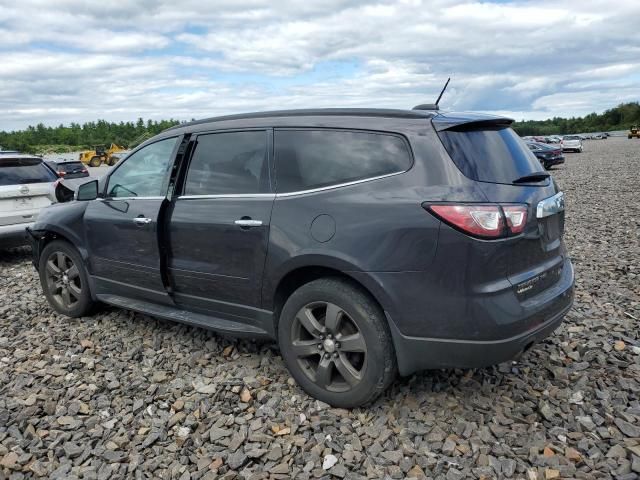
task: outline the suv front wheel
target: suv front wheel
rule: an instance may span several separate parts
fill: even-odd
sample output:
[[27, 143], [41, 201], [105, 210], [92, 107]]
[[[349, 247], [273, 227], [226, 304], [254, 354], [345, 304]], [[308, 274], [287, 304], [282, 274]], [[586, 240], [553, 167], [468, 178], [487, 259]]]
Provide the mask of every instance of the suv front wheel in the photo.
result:
[[278, 336], [281, 352], [288, 369], [301, 387], [310, 395], [335, 407], [351, 408], [372, 402], [388, 387], [395, 377], [396, 371], [395, 355], [384, 313], [372, 298], [360, 289], [346, 281], [335, 278], [324, 278], [305, 284], [293, 293], [284, 305], [279, 321]]
[[70, 317], [78, 317], [88, 314], [94, 306], [90, 292], [88, 278], [83, 261], [79, 252], [70, 243], [60, 240], [55, 240], [45, 246], [41, 253], [39, 263], [39, 274], [42, 287], [49, 304], [58, 312]]

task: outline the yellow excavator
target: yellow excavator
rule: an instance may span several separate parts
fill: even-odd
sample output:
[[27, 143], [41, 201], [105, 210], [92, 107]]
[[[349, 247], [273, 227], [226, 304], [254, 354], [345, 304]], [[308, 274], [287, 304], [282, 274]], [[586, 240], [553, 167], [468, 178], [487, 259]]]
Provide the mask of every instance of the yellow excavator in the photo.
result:
[[92, 167], [99, 167], [103, 162], [110, 166], [114, 165], [118, 162], [119, 158], [116, 154], [126, 151], [127, 149], [114, 143], [112, 143], [107, 149], [105, 145], [96, 145], [93, 150], [88, 150], [80, 152], [79, 157], [79, 161]]
[[628, 134], [628, 139], [636, 138], [640, 138], [640, 128], [636, 126], [632, 126], [629, 131]]

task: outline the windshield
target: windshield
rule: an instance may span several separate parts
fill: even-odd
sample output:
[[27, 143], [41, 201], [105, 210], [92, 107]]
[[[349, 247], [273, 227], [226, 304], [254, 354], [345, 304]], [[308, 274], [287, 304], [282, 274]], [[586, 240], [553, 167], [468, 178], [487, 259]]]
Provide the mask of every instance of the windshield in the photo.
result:
[[475, 126], [470, 128], [462, 126], [437, 132], [445, 148], [458, 167], [467, 177], [477, 181], [512, 184], [517, 179], [540, 171], [540, 163], [522, 140], [510, 127], [500, 126]]
[[42, 160], [38, 159], [0, 159], [0, 186], [17, 185], [21, 184], [42, 183], [54, 182], [57, 178], [51, 170], [43, 164]]

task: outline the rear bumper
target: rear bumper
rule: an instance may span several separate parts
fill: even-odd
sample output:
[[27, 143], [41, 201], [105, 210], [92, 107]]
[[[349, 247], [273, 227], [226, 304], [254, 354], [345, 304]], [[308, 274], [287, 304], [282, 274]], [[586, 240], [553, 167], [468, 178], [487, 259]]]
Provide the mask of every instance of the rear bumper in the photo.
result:
[[551, 166], [553, 166], [566, 163], [565, 162], [565, 157], [563, 156], [559, 156], [561, 157], [558, 157], [551, 159], [545, 161], [546, 165]]
[[16, 246], [29, 245], [29, 240], [26, 229], [28, 227], [32, 227], [34, 223], [30, 222], [28, 223], [23, 223], [1, 226], [0, 227], [0, 247], [6, 248]]
[[[505, 337], [495, 334], [489, 339], [441, 338], [429, 338], [406, 335], [402, 333], [391, 316], [387, 313], [390, 328], [396, 352], [400, 375], [407, 375], [420, 370], [439, 368], [479, 368], [514, 359], [533, 345], [550, 335], [562, 322], [563, 318], [572, 306], [574, 293], [574, 275], [571, 263], [567, 259], [561, 279], [553, 286], [521, 304], [520, 313], [516, 315], [513, 309], [494, 298], [493, 312], [487, 311], [493, 318], [492, 322], [508, 320], [511, 334]], [[473, 330], [473, 325], [480, 320], [471, 316], [467, 318], [469, 332]], [[518, 322], [523, 326], [523, 330], [513, 334], [514, 328]], [[447, 318], [440, 320], [446, 324]]]

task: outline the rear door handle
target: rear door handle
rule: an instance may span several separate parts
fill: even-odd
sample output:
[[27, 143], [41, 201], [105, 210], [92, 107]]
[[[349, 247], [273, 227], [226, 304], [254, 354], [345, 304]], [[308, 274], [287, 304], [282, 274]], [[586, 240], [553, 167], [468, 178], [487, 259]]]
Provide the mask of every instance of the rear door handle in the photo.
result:
[[262, 226], [262, 220], [244, 219], [234, 220], [235, 225], [237, 225], [243, 227], [255, 227]]
[[151, 218], [141, 217], [137, 217], [132, 219], [135, 224], [140, 226], [148, 224], [152, 222], [152, 220]]

